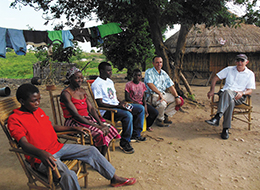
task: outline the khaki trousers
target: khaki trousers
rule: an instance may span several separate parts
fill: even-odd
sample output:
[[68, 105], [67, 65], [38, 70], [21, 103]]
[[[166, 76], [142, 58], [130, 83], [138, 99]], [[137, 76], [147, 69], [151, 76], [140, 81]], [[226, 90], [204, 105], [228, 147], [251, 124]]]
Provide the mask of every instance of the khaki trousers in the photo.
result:
[[157, 94], [151, 94], [151, 96], [149, 96], [148, 101], [149, 102], [156, 108], [159, 113], [157, 117], [157, 119], [164, 120], [164, 114], [166, 114], [170, 117], [172, 117], [177, 111], [175, 109], [175, 97], [170, 93], [166, 93], [162, 95], [165, 101], [158, 100], [159, 95]]

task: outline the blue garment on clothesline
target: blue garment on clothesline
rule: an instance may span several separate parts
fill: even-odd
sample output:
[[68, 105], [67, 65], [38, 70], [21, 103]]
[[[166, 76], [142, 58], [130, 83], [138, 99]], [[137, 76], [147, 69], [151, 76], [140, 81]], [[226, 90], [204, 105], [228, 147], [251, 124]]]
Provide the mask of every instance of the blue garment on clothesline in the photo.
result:
[[25, 39], [22, 30], [13, 29], [9, 29], [3, 28], [0, 27], [0, 57], [5, 58], [6, 56], [6, 47], [8, 47], [14, 49], [15, 53], [18, 55], [25, 55], [27, 50], [26, 45]]

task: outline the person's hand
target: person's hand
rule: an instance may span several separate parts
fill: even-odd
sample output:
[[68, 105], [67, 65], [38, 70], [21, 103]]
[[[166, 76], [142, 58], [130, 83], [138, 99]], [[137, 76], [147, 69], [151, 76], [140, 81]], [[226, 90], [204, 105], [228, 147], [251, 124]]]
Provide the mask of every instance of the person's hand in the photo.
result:
[[235, 97], [235, 101], [236, 100], [240, 99], [243, 95], [243, 92], [239, 91], [238, 91]]
[[145, 109], [145, 116], [148, 117], [149, 115], [148, 111], [149, 110]]
[[127, 110], [126, 107], [127, 102], [123, 101], [121, 102], [120, 103], [117, 107], [121, 109]]
[[100, 126], [101, 128], [99, 129], [103, 132], [104, 136], [107, 136], [109, 133], [109, 127], [103, 124], [101, 124]]
[[210, 90], [207, 94], [208, 99], [210, 99], [210, 97], [214, 96], [214, 90]]
[[166, 103], [166, 100], [164, 98], [162, 93], [158, 94], [159, 96], [157, 100], [158, 102], [160, 99], [160, 102], [165, 101]]
[[181, 104], [182, 102], [180, 98], [176, 98], [175, 100], [176, 106]]
[[131, 107], [131, 109], [127, 108], [131, 105], [128, 103], [126, 101], [124, 105], [123, 103], [124, 110], [125, 109], [131, 112], [132, 112], [132, 110], [133, 106], [131, 104], [132, 109]]
[[88, 128], [79, 126], [74, 126], [74, 129], [77, 131], [79, 131], [85, 134], [87, 133], [85, 132], [89, 132], [90, 134], [90, 130]]
[[53, 157], [54, 156], [46, 151], [42, 150], [40, 155], [39, 156], [40, 159], [44, 165], [48, 167], [49, 166], [53, 169], [51, 170], [55, 170], [56, 165], [57, 166], [55, 161], [58, 161]]

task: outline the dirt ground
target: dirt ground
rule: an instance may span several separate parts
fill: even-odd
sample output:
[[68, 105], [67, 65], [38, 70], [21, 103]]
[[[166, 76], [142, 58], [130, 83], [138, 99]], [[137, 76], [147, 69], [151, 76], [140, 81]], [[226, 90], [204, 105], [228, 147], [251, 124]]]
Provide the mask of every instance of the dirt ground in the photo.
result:
[[[240, 189], [245, 189], [256, 190], [260, 189], [260, 135], [259, 137], [260, 129], [260, 83], [257, 83], [257, 89], [253, 91], [252, 97], [253, 105], [253, 123], [251, 131], [247, 130], [247, 124], [237, 120], [233, 121], [229, 140], [223, 140], [219, 137], [223, 127], [216, 127], [210, 126], [203, 121], [210, 118], [209, 100], [205, 97], [210, 87], [192, 86], [192, 89], [196, 95], [196, 99], [200, 104], [195, 105], [186, 101], [183, 107], [184, 112], [178, 112], [171, 118], [173, 122], [169, 127], [161, 128], [153, 125], [154, 132], [145, 132], [142, 134], [147, 136], [147, 141], [139, 143], [132, 143], [136, 153], [128, 155], [122, 152], [118, 147], [118, 141], [116, 144], [116, 151], [111, 152], [112, 159], [111, 163], [116, 169], [116, 174], [120, 176], [131, 177], [137, 178], [137, 182], [134, 186], [116, 188], [126, 190], [147, 189], [166, 190], [171, 189], [176, 190], [211, 189], [209, 190]], [[27, 190], [27, 179], [14, 153], [9, 152], [9, 144], [2, 130], [0, 130], [0, 190]], [[88, 189], [102, 190], [107, 189], [113, 189], [109, 185], [109, 181], [105, 179], [95, 171], [89, 169], [89, 184]], [[48, 92], [44, 90], [44, 86], [39, 86], [42, 96], [41, 108], [49, 115], [52, 121], [52, 116]], [[116, 83], [117, 94], [120, 99], [124, 99], [124, 87], [126, 81], [115, 79]], [[63, 87], [59, 86], [54, 93], [59, 93]], [[81, 179], [79, 184], [84, 185]], [[13, 90], [11, 95], [16, 94]]]

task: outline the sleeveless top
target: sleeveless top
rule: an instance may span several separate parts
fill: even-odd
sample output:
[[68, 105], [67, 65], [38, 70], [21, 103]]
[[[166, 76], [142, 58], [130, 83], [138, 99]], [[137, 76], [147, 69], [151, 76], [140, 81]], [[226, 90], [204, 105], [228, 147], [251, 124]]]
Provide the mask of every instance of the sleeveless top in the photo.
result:
[[[86, 94], [84, 94], [84, 99], [75, 99], [75, 98], [71, 96], [71, 100], [72, 102], [75, 106], [79, 114], [79, 115], [84, 116], [88, 116], [88, 113], [86, 99]], [[72, 116], [68, 110], [67, 109], [64, 103], [62, 102], [60, 102], [61, 107], [63, 111], [63, 114], [64, 118], [71, 118]], [[68, 90], [67, 92], [69, 93]]]

